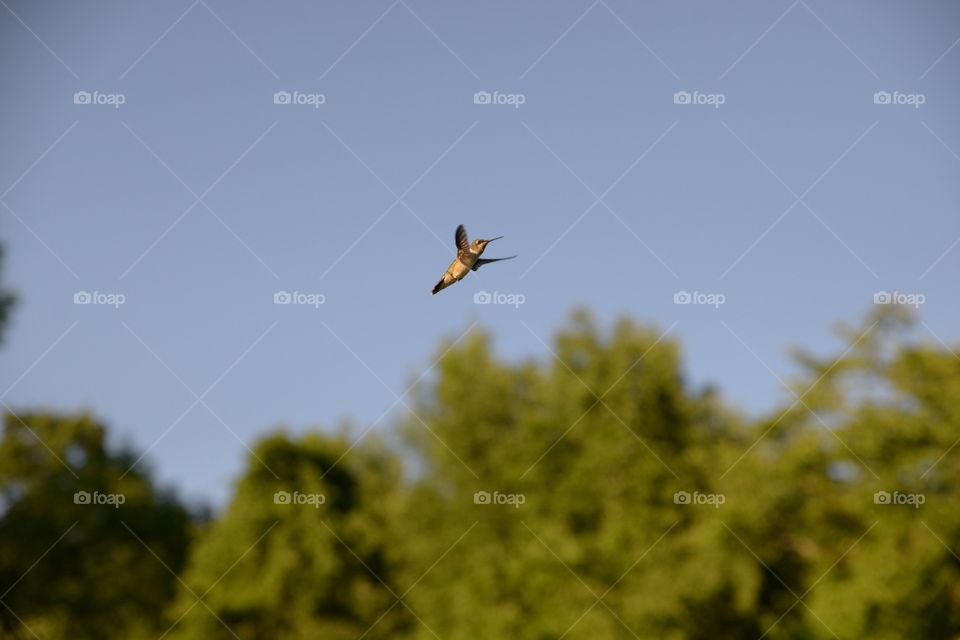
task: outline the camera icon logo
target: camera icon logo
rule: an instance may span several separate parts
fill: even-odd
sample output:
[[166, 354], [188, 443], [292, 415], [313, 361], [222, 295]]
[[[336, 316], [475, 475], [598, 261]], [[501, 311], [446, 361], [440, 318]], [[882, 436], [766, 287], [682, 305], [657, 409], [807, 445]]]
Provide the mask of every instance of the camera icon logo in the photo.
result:
[[280, 505], [287, 505], [291, 504], [291, 495], [288, 491], [276, 491], [273, 498], [274, 503]]
[[491, 104], [492, 98], [490, 92], [484, 91], [480, 91], [475, 93], [473, 98], [474, 104], [480, 105], [484, 105]]
[[673, 98], [674, 104], [681, 105], [691, 104], [691, 94], [686, 91], [681, 91], [674, 93]]
[[291, 96], [290, 92], [286, 91], [279, 91], [274, 93], [273, 98], [274, 104], [281, 105], [286, 105], [291, 104]]
[[83, 305], [91, 304], [92, 301], [92, 297], [90, 293], [86, 291], [79, 291], [74, 294], [73, 298], [74, 304]]
[[875, 492], [874, 497], [874, 503], [880, 505], [886, 505], [891, 504], [891, 494], [888, 492], [883, 490]]
[[679, 491], [673, 494], [673, 500], [675, 504], [682, 505], [691, 504], [691, 497], [689, 492], [685, 491]]
[[474, 493], [473, 500], [475, 504], [482, 505], [486, 505], [491, 504], [491, 494], [486, 491], [478, 491]]
[[492, 300], [492, 297], [490, 293], [485, 291], [480, 291], [475, 293], [473, 297], [475, 304], [490, 304]]
[[691, 304], [692, 300], [692, 297], [690, 293], [686, 291], [679, 291], [674, 294], [673, 299], [675, 304]]
[[79, 491], [74, 494], [73, 498], [74, 504], [81, 505], [87, 505], [91, 504], [91, 494], [86, 491]]
[[292, 297], [290, 293], [286, 291], [279, 291], [274, 294], [273, 298], [274, 304], [291, 304], [292, 300]]
[[881, 291], [874, 294], [874, 304], [892, 304], [892, 296], [889, 292], [885, 291]]
[[80, 105], [84, 105], [91, 104], [91, 94], [86, 91], [78, 91], [73, 94], [73, 100], [74, 104]]
[[874, 104], [881, 105], [887, 105], [892, 103], [892, 97], [890, 93], [886, 91], [879, 91], [874, 93], [873, 98]]

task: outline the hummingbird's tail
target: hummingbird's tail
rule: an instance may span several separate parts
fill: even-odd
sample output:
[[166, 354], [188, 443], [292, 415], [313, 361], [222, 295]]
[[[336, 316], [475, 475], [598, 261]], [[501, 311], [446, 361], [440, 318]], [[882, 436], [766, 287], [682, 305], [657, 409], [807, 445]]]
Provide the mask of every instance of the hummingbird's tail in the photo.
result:
[[448, 269], [441, 278], [431, 291], [433, 295], [457, 282], [457, 278], [452, 275]]

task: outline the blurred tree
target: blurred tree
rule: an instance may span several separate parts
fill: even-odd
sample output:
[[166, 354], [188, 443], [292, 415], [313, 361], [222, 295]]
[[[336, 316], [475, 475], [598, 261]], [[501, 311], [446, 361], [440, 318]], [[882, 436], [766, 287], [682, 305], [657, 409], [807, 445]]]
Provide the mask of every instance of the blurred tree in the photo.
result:
[[[720, 407], [711, 393], [693, 393], [683, 381], [676, 342], [624, 319], [605, 338], [582, 310], [554, 340], [549, 361], [512, 366], [496, 361], [486, 334], [473, 335], [441, 358], [435, 396], [422, 399], [405, 430], [424, 467], [404, 522], [411, 569], [405, 580], [413, 584], [461, 535], [465, 536], [421, 580], [411, 596], [413, 608], [443, 638], [516, 637], [620, 638], [635, 632], [644, 636], [679, 637], [694, 604], [702, 608], [697, 619], [710, 621], [710, 637], [740, 637], [751, 625], [748, 613], [732, 607], [736, 593], [716, 533], [700, 531], [701, 509], [678, 507], [673, 500], [676, 491], [709, 491], [714, 479], [711, 450], [730, 435], [737, 418]], [[520, 506], [495, 503], [515, 495], [523, 496]], [[717, 630], [717, 621], [727, 621], [729, 631]], [[707, 566], [718, 569], [715, 575], [702, 574]], [[417, 638], [430, 636], [420, 627]]]
[[[582, 311], [554, 341], [550, 363], [506, 365], [493, 355], [488, 336], [475, 334], [441, 358], [435, 391], [422, 397], [405, 429], [423, 472], [412, 493], [402, 533], [410, 570], [401, 581], [417, 585], [409, 600], [428, 626], [415, 627], [415, 637], [470, 638], [474, 637], [699, 638], [960, 637], [958, 466], [949, 462], [960, 432], [960, 358], [942, 348], [909, 344], [910, 316], [898, 307], [886, 307], [860, 327], [842, 330], [843, 353], [822, 359], [801, 353], [797, 358], [807, 369], [784, 406], [750, 426], [708, 392], [692, 392], [682, 380], [676, 343], [624, 320], [605, 338]], [[925, 500], [921, 507], [874, 503], [875, 491]], [[675, 503], [677, 492], [724, 499], [722, 505]], [[519, 507], [503, 504], [476, 492], [524, 497]]]
[[163, 605], [170, 600], [188, 547], [190, 523], [186, 511], [169, 495], [158, 492], [148, 477], [136, 469], [130, 470], [135, 458], [128, 452], [109, 452], [104, 442], [104, 428], [87, 416], [65, 417], [37, 414], [19, 416], [7, 413], [0, 448], [0, 595], [0, 627], [3, 637], [59, 639], [155, 638], [161, 626]]
[[[295, 439], [279, 432], [256, 445], [229, 505], [196, 539], [174, 599], [172, 576], [132, 535], [133, 531], [175, 571], [179, 572], [187, 540], [183, 509], [158, 497], [143, 475], [120, 476], [128, 461], [103, 451], [102, 429], [85, 418], [9, 417], [0, 450], [0, 577], [7, 590], [0, 613], [3, 635], [27, 636], [27, 625], [42, 637], [139, 637], [148, 631], [184, 640], [287, 638], [664, 638], [678, 640], [729, 638], [960, 638], [960, 356], [936, 341], [919, 341], [909, 313], [888, 305], [857, 327], [841, 329], [839, 351], [824, 357], [798, 353], [801, 372], [776, 411], [750, 421], [724, 405], [713, 390], [694, 390], [684, 380], [676, 341], [625, 319], [602, 331], [585, 312], [577, 312], [549, 344], [545, 361], [508, 362], [496, 355], [489, 335], [477, 331], [456, 344], [443, 344], [435, 378], [419, 395], [400, 427], [401, 443], [314, 433]], [[79, 486], [127, 496], [121, 508], [74, 505], [71, 494]]]
[[[0, 344], [3, 341], [4, 333], [9, 321], [11, 311], [16, 301], [16, 295], [10, 290], [5, 288], [0, 285]], [[2, 267], [4, 256], [4, 247], [0, 244], [0, 267]]]
[[785, 406], [756, 424], [746, 443], [721, 449], [718, 459], [730, 505], [722, 511], [724, 524], [736, 538], [737, 554], [755, 559], [751, 577], [740, 584], [755, 584], [749, 595], [759, 629], [769, 638], [960, 638], [960, 519], [957, 508], [959, 474], [954, 450], [960, 433], [960, 360], [947, 349], [915, 341], [911, 331], [913, 319], [902, 307], [882, 307], [860, 327], [841, 328], [842, 352], [821, 358], [800, 352], [797, 359], [805, 368]]
[[398, 457], [369, 437], [353, 448], [345, 437], [312, 434], [296, 442], [282, 433], [262, 440], [255, 448], [231, 504], [194, 546], [180, 599], [169, 611], [175, 628], [170, 637], [204, 639], [228, 638], [255, 639], [290, 638], [401, 638], [413, 623], [409, 612], [392, 594], [400, 595], [394, 580], [405, 542], [394, 537], [400, 513], [401, 466]]
[[[960, 469], [957, 460], [960, 437], [960, 357], [927, 330], [924, 342], [910, 333], [915, 319], [902, 308], [888, 306], [873, 316], [865, 327], [842, 330], [852, 348], [829, 363], [806, 357], [814, 374], [828, 383], [816, 401], [824, 405], [823, 420], [836, 434], [824, 435], [822, 450], [826, 452], [828, 469], [839, 470], [821, 480], [820, 501], [828, 507], [811, 512], [804, 535], [815, 543], [813, 580], [824, 576], [807, 600], [825, 623], [818, 628], [819, 635], [831, 638], [826, 626], [842, 637], [901, 638], [960, 638]], [[831, 535], [844, 543], [829, 545]]]

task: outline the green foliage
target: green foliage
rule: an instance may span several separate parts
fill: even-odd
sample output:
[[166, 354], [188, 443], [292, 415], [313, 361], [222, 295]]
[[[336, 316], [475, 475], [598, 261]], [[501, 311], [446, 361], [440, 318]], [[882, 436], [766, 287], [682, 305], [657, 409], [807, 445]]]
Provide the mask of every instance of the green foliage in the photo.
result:
[[[3, 339], [4, 331], [8, 324], [10, 315], [17, 298], [15, 294], [10, 290], [0, 287], [0, 343]], [[0, 264], [2, 264], [4, 253], [3, 245], [0, 245]]]
[[162, 605], [173, 596], [177, 573], [183, 569], [189, 538], [190, 521], [185, 510], [170, 496], [159, 493], [147, 477], [131, 467], [135, 459], [130, 453], [109, 451], [104, 445], [104, 429], [88, 417], [61, 417], [38, 414], [21, 416], [7, 414], [0, 446], [0, 579], [5, 607], [0, 610], [0, 627], [4, 637], [97, 639], [110, 637], [153, 638], [163, 619]]
[[[80, 483], [11, 416], [0, 452], [0, 488], [8, 506], [0, 521], [0, 584], [16, 584], [3, 600], [43, 637], [135, 637], [148, 628], [178, 639], [237, 638], [627, 638], [960, 638], [960, 445], [960, 358], [937, 342], [919, 340], [910, 316], [890, 306], [857, 327], [840, 329], [843, 345], [833, 356], [796, 355], [802, 369], [785, 404], [769, 415], [749, 420], [724, 405], [713, 391], [692, 389], [683, 377], [678, 344], [658, 330], [622, 320], [606, 331], [581, 311], [548, 344], [548, 358], [512, 363], [497, 356], [490, 336], [479, 331], [440, 348], [434, 377], [397, 430], [402, 441], [390, 444], [371, 434], [270, 435], [256, 445], [229, 505], [196, 535], [181, 572], [185, 542], [182, 509], [157, 499], [146, 477], [116, 473], [126, 466], [102, 451], [102, 430], [88, 421], [31, 417], [28, 423], [81, 477]], [[123, 492], [141, 506], [137, 520], [127, 504], [118, 510], [74, 507], [71, 493], [81, 485]], [[183, 578], [178, 585], [122, 526], [121, 517]], [[21, 582], [13, 582], [75, 520], [82, 521]], [[22, 625], [11, 616], [2, 617], [5, 633], [25, 635]]]
[[217, 638], [305, 638], [354, 639], [367, 631], [367, 638], [396, 638], [410, 625], [409, 615], [391, 594], [400, 548], [391, 537], [401, 515], [399, 500], [400, 467], [395, 456], [370, 443], [351, 449], [345, 438], [310, 435], [296, 442], [281, 434], [262, 440], [251, 455], [249, 471], [240, 480], [232, 503], [195, 544], [185, 576], [185, 586], [170, 613], [177, 626], [171, 637], [204, 639]]

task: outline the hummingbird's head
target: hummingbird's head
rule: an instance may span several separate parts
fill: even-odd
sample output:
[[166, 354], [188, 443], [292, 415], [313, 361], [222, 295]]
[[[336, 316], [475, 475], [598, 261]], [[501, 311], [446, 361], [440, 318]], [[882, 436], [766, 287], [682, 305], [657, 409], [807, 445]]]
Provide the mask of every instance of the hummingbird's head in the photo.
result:
[[471, 248], [474, 252], [478, 254], [483, 252], [489, 243], [501, 238], [505, 236], [500, 236], [495, 238], [487, 239], [477, 239], [472, 242]]

